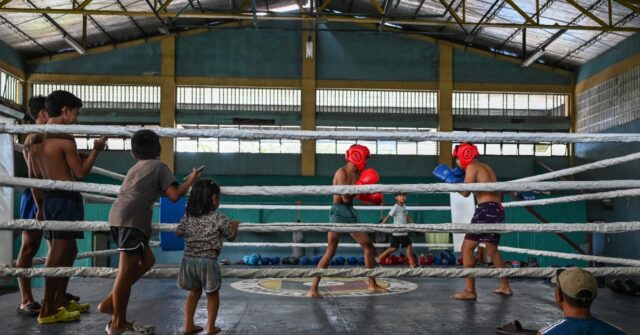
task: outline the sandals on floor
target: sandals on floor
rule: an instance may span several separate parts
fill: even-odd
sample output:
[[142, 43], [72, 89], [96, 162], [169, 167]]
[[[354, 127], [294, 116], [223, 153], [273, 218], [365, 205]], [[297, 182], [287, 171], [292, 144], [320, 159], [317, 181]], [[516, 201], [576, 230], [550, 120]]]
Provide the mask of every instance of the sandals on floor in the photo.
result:
[[505, 335], [537, 335], [537, 330], [528, 329], [524, 329], [518, 320], [513, 321], [513, 322], [506, 324], [501, 327], [496, 328], [496, 334]]
[[38, 317], [37, 322], [40, 324], [48, 324], [64, 322], [69, 322], [79, 320], [80, 314], [78, 311], [70, 312], [62, 307], [60, 307], [57, 313], [53, 315], [46, 317]]
[[136, 321], [131, 321], [129, 326], [123, 330], [112, 333], [110, 331], [111, 325], [111, 321], [105, 326], [105, 333], [108, 335], [151, 335], [155, 334], [155, 326], [146, 325], [142, 325], [135, 322]]
[[17, 313], [22, 315], [29, 316], [38, 316], [40, 312], [41, 306], [39, 303], [35, 302], [31, 302], [23, 307], [17, 307]]

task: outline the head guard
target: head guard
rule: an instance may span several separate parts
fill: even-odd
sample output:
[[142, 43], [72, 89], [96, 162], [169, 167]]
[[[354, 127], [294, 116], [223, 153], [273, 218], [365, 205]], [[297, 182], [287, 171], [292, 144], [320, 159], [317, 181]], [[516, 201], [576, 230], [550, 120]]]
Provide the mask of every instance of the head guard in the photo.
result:
[[369, 149], [365, 146], [358, 144], [353, 144], [346, 152], [345, 157], [347, 161], [353, 163], [361, 172], [366, 165], [366, 160], [370, 157], [370, 153]]
[[464, 170], [478, 155], [479, 157], [479, 152], [476, 146], [470, 142], [466, 142], [455, 146], [452, 156], [455, 158], [459, 159], [461, 167]]

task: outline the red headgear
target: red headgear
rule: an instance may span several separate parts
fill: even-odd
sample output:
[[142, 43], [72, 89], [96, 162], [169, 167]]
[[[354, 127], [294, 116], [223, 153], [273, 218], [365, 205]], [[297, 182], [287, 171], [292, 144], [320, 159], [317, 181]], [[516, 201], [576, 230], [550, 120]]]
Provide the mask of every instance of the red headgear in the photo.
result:
[[479, 156], [479, 152], [476, 146], [470, 142], [466, 142], [455, 146], [452, 156], [460, 161], [461, 169], [465, 170], [468, 165], [478, 156]]
[[366, 165], [366, 161], [370, 156], [370, 151], [366, 146], [358, 144], [353, 144], [346, 152], [345, 157], [347, 161], [353, 163], [361, 172]]

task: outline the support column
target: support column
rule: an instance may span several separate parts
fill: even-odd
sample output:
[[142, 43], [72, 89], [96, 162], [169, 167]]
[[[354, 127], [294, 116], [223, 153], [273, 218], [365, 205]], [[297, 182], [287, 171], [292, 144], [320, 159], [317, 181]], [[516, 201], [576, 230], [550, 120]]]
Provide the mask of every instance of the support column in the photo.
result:
[[[304, 29], [302, 33], [302, 76], [301, 99], [301, 130], [316, 130], [316, 40], [315, 21], [302, 22]], [[303, 140], [301, 144], [301, 176], [314, 176], [316, 173], [316, 145], [315, 140]], [[307, 50], [307, 44], [311, 43], [311, 50]]]
[[[570, 133], [577, 133], [577, 95], [574, 87], [573, 93], [569, 95], [568, 100], [568, 112], [570, 120]], [[569, 146], [569, 160], [570, 166], [575, 166], [575, 143], [571, 143]]]
[[[438, 112], [439, 122], [438, 131], [451, 132], [453, 128], [452, 101], [453, 95], [452, 53], [452, 46], [444, 44], [439, 44], [439, 80], [438, 103]], [[452, 142], [448, 141], [441, 141], [439, 147], [439, 163], [450, 165], [452, 161]]]
[[[164, 38], [161, 42], [161, 81], [160, 120], [160, 127], [175, 127], [177, 95], [175, 80], [175, 36]], [[171, 170], [175, 172], [175, 138], [161, 138], [161, 142], [162, 150], [160, 159], [169, 166]]]

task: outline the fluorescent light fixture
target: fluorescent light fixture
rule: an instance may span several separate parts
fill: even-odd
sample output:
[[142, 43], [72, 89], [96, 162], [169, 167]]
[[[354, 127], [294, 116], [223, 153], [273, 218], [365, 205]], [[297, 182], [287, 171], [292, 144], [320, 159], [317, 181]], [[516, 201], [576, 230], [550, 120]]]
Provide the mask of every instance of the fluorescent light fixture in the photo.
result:
[[546, 53], [545, 49], [540, 49], [536, 51], [524, 60], [523, 64], [522, 62], [522, 67], [527, 67], [534, 63], [536, 61]]
[[82, 55], [86, 54], [87, 51], [70, 36], [68, 35], [64, 35], [63, 38], [64, 41], [70, 46], [74, 49], [80, 54]]
[[280, 7], [269, 9], [273, 12], [279, 13], [288, 12], [299, 11], [299, 7], [300, 8], [297, 4], [290, 4], [292, 5], [288, 5]]

